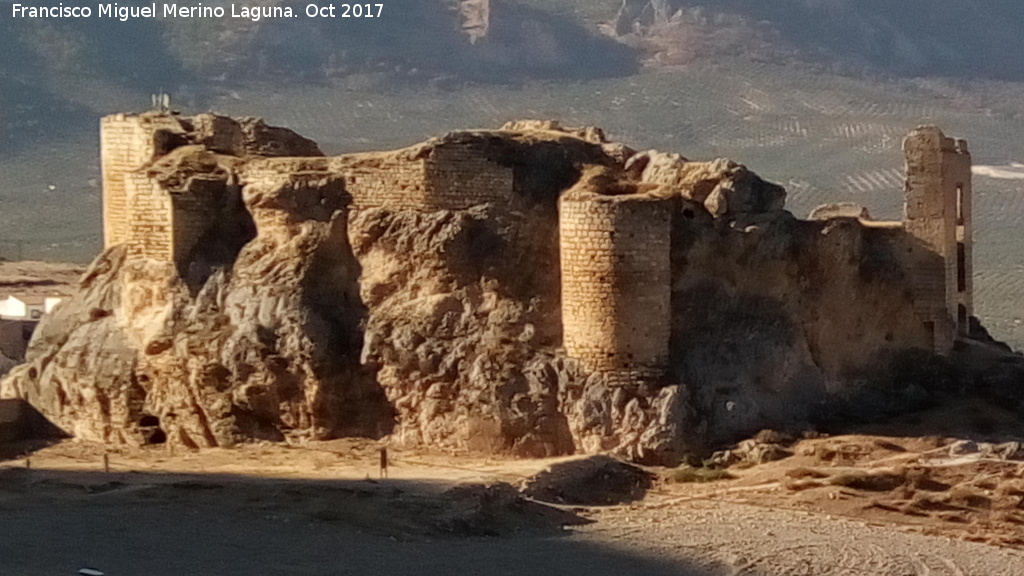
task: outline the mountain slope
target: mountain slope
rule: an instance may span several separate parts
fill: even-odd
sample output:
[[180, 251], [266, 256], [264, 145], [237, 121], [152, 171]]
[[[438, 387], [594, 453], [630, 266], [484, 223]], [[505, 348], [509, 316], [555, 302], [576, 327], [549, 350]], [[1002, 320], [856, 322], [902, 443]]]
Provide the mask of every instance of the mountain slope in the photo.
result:
[[777, 32], [779, 39], [797, 49], [806, 57], [829, 63], [871, 68], [899, 75], [929, 75], [1018, 79], [1024, 78], [1024, 44], [1019, 39], [1019, 32], [1024, 26], [1024, 12], [1017, 1], [1009, 0], [823, 0], [663, 0], [670, 8], [717, 26], [737, 25], [730, 17], [740, 16], [747, 25], [767, 27]]

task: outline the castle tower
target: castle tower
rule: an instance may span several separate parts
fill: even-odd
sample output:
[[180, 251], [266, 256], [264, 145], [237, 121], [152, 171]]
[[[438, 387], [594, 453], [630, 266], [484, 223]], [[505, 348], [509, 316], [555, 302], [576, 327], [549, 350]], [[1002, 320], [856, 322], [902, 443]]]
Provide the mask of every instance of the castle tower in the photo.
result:
[[669, 361], [670, 313], [670, 254], [671, 200], [636, 196], [587, 196], [563, 197], [560, 202], [560, 239], [563, 331], [564, 345], [569, 356], [580, 360], [588, 370], [612, 376], [615, 381], [629, 382], [660, 377], [664, 372]]
[[911, 249], [911, 271], [914, 290], [915, 309], [923, 320], [933, 331], [936, 352], [945, 353], [950, 351], [957, 334], [966, 334], [969, 328], [969, 319], [973, 314], [973, 274], [971, 158], [965, 141], [948, 138], [935, 126], [922, 126], [913, 131], [904, 141], [907, 177], [905, 195], [904, 228], [915, 241]]
[[108, 248], [114, 245], [128, 242], [131, 232], [131, 191], [137, 183], [145, 186], [145, 182], [133, 175], [136, 171], [150, 163], [164, 153], [159, 130], [175, 125], [172, 117], [166, 114], [149, 113], [140, 115], [119, 114], [105, 117], [101, 120], [100, 133], [103, 199], [104, 247]]
[[[129, 258], [146, 258], [177, 264], [184, 262], [203, 234], [214, 225], [221, 216], [217, 209], [224, 187], [222, 182], [198, 178], [190, 179], [184, 190], [168, 191], [146, 173], [146, 168], [185, 142], [185, 128], [180, 117], [164, 112], [148, 112], [137, 115], [117, 114], [101, 120], [101, 156], [103, 187], [104, 244], [107, 248], [119, 244], [127, 245]], [[205, 115], [187, 120], [191, 125], [199, 125], [208, 140], [208, 145], [228, 149], [241, 137], [236, 122], [222, 117]]]

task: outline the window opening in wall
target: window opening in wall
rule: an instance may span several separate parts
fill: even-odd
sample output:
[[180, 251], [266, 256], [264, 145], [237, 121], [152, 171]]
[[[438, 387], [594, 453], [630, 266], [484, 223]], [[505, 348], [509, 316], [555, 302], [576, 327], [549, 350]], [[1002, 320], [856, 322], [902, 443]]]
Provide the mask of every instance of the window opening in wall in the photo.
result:
[[966, 331], [968, 323], [967, 310], [966, 306], [963, 304], [958, 304], [958, 325], [962, 330]]
[[956, 188], [956, 225], [961, 226], [965, 225], [964, 210], [964, 188], [963, 184], [958, 184]]
[[964, 242], [957, 242], [957, 278], [958, 292], [962, 293], [966, 292], [967, 287], [966, 260], [966, 248]]

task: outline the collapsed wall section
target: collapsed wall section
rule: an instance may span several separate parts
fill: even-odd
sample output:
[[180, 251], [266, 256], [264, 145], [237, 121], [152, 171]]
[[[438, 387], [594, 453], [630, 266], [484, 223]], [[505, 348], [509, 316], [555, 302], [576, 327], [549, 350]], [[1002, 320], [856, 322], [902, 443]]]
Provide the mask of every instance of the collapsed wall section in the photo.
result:
[[184, 193], [170, 194], [171, 204], [171, 224], [172, 228], [171, 243], [171, 257], [180, 270], [184, 269], [201, 240], [214, 228], [220, 226], [231, 231], [233, 222], [227, 219], [228, 215], [221, 208], [227, 194], [224, 181], [195, 179]]
[[971, 158], [965, 141], [948, 138], [937, 127], [925, 126], [914, 130], [904, 141], [906, 176], [904, 228], [914, 240], [908, 254], [907, 267], [910, 273], [916, 313], [933, 332], [935, 352], [946, 353], [951, 350], [956, 335], [966, 333], [973, 310], [971, 195]]
[[669, 199], [641, 196], [608, 196], [585, 195], [563, 197], [560, 202], [560, 241], [564, 345], [568, 355], [579, 360], [588, 370], [614, 376], [615, 381], [631, 382], [660, 377], [668, 365], [671, 326], [670, 245], [672, 203]]
[[127, 231], [121, 242], [126, 244], [130, 258], [147, 258], [174, 264], [183, 272], [195, 248], [209, 231], [219, 226], [227, 230], [233, 230], [230, 219], [222, 208], [227, 196], [225, 181], [217, 177], [191, 176], [182, 183], [180, 189], [163, 183], [156, 174], [139, 169], [126, 175], [126, 204], [128, 208]]

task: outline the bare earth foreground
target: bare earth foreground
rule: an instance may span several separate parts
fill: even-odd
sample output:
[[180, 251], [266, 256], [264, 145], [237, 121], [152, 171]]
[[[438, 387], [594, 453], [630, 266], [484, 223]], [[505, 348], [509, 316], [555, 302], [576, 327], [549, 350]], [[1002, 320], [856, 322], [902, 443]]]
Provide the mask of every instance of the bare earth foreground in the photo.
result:
[[[109, 575], [452, 574], [838, 575], [1024, 575], [1024, 524], [1014, 524], [1017, 512], [1002, 515], [1009, 523], [974, 514], [968, 505], [954, 518], [955, 501], [948, 498], [941, 514], [912, 513], [886, 503], [900, 494], [867, 491], [816, 480], [850, 465], [874, 473], [896, 461], [923, 461], [931, 445], [921, 440], [852, 436], [802, 441], [793, 447], [796, 457], [735, 471], [736, 479], [702, 484], [662, 483], [635, 505], [550, 509], [527, 502], [499, 506], [497, 493], [468, 486], [475, 483], [518, 482], [558, 460], [513, 460], [393, 451], [389, 480], [378, 480], [377, 444], [371, 442], [333, 441], [292, 448], [271, 444], [173, 454], [161, 447], [109, 450], [109, 473], [103, 470], [104, 447], [72, 440], [35, 452], [28, 463], [18, 458], [0, 463], [0, 572], [4, 576], [70, 575], [89, 565]], [[969, 482], [999, 477], [1016, 483], [1024, 469], [1019, 462], [980, 461], [991, 473], [970, 472]], [[929, 488], [935, 496], [956, 482], [949, 472]], [[994, 515], [1002, 505], [994, 495], [985, 511]]]

